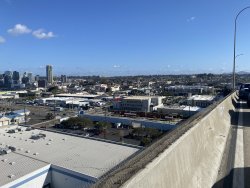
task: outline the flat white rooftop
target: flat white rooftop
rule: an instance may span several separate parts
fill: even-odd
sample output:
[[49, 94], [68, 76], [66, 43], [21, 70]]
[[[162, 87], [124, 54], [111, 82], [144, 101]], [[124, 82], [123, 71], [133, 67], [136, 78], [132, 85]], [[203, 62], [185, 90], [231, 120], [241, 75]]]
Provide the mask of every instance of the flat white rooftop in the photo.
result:
[[95, 98], [100, 96], [98, 95], [84, 94], [76, 94], [65, 93], [61, 94], [56, 94], [57, 97], [72, 97], [87, 98]]
[[130, 97], [126, 97], [123, 99], [128, 100], [126, 99], [131, 100], [147, 100], [153, 98], [164, 98], [166, 97], [158, 96], [128, 96]]
[[[139, 149], [131, 147], [115, 144], [109, 143], [83, 138], [45, 131], [37, 130], [25, 131], [26, 127], [22, 127], [22, 131], [14, 133], [6, 133], [10, 129], [16, 128], [16, 126], [12, 126], [11, 128], [6, 128], [0, 129], [0, 147], [7, 145], [16, 147], [15, 153], [41, 161], [43, 161], [46, 163], [55, 165], [90, 176], [95, 178], [99, 178], [101, 176], [134, 153]], [[30, 138], [32, 135], [36, 135], [40, 133], [46, 134], [46, 138], [41, 138], [38, 140], [34, 140]], [[8, 156], [9, 154], [5, 155]]]
[[0, 167], [1, 171], [0, 176], [0, 187], [9, 183], [12, 182], [17, 179], [25, 176], [35, 171], [47, 166], [51, 166], [49, 164], [44, 162], [33, 159], [29, 157], [26, 157], [22, 155], [14, 153], [10, 153], [6, 155], [0, 155]]
[[194, 95], [189, 98], [187, 99], [189, 100], [193, 100], [206, 101], [210, 101], [214, 100], [215, 96], [209, 95]]

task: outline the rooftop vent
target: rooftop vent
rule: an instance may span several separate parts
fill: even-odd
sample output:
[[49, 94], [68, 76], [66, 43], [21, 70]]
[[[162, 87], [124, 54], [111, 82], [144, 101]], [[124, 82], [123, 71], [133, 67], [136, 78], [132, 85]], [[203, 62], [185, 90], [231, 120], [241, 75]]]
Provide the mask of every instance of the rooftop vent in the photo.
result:
[[31, 127], [28, 127], [27, 126], [26, 131], [30, 131], [34, 128]]
[[16, 176], [13, 174], [8, 175], [9, 178], [14, 178]]
[[10, 131], [9, 129], [7, 133], [17, 133], [19, 131], [16, 129], [10, 129]]
[[43, 138], [47, 137], [46, 136], [46, 134], [40, 133], [39, 134], [33, 135], [29, 138], [31, 139], [36, 140]]
[[9, 146], [9, 149], [12, 151], [16, 151], [16, 147], [12, 146]]
[[12, 150], [8, 148], [10, 147], [6, 147], [4, 148], [0, 148], [0, 155], [4, 155], [10, 153], [11, 151]]
[[8, 164], [12, 165], [15, 165], [16, 162], [11, 162]]

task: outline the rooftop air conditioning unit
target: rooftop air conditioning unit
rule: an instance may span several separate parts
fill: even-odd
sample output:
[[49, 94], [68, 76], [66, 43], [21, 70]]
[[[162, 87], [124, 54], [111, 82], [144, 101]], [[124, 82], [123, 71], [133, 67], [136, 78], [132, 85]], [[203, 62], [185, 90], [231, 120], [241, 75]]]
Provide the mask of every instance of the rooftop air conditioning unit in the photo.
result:
[[8, 148], [10, 147], [5, 147], [7, 148], [0, 148], [0, 155], [4, 155], [10, 153], [11, 153], [11, 149]]

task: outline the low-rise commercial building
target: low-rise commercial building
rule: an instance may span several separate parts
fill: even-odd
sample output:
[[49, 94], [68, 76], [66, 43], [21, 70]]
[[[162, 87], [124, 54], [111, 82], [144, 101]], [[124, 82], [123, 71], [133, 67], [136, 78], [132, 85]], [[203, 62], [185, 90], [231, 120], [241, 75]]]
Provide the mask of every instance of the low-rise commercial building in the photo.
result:
[[209, 95], [194, 95], [190, 97], [185, 101], [186, 106], [187, 105], [192, 106], [197, 106], [203, 108], [205, 108], [213, 103], [215, 99], [215, 96]]
[[114, 100], [113, 103], [114, 110], [139, 112], [150, 112], [157, 109], [158, 107], [163, 106], [162, 99], [165, 97], [157, 96], [129, 96], [131, 97], [125, 97], [120, 99], [122, 100]]
[[179, 116], [186, 118], [191, 116], [195, 114], [201, 110], [201, 108], [196, 106], [187, 106], [181, 105], [183, 106], [165, 106], [157, 108], [158, 113], [163, 114], [167, 116], [172, 116], [176, 115]]
[[[62, 134], [46, 131], [25, 129], [27, 128], [14, 126], [9, 128], [0, 129], [0, 150], [3, 151], [0, 155], [0, 167], [1, 171], [0, 176], [0, 187], [49, 187], [54, 188], [58, 187], [62, 188], [77, 187], [89, 187], [94, 183], [98, 181], [100, 177], [130, 156], [136, 153], [139, 149], [138, 147], [132, 147], [110, 143], [84, 138]], [[15, 152], [10, 152], [11, 150]]]
[[196, 94], [214, 94], [214, 87], [210, 86], [195, 86], [181, 85], [178, 85], [174, 86], [169, 86], [165, 87], [165, 90], [170, 93], [174, 95], [188, 95], [189, 93]]

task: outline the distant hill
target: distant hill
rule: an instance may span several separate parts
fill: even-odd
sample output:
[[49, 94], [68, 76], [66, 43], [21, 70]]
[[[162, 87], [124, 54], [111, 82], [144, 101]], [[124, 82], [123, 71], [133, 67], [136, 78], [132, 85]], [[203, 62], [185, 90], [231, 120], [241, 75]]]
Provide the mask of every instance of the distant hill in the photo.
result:
[[242, 75], [246, 74], [250, 74], [249, 72], [244, 71], [241, 71], [237, 72], [237, 74]]

